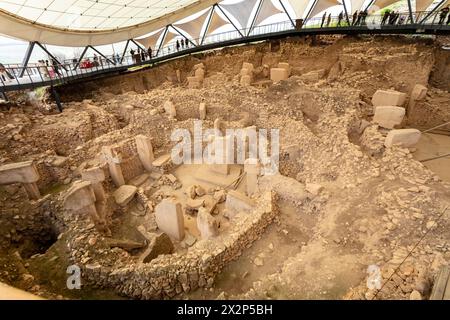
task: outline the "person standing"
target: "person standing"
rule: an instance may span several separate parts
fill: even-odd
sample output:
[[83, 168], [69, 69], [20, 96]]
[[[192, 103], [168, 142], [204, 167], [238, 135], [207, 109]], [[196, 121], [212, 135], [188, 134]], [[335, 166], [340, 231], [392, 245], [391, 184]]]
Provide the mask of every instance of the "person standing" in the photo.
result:
[[343, 12], [341, 11], [338, 16], [338, 20], [337, 25], [339, 27], [341, 27], [341, 23], [343, 18]]
[[321, 27], [322, 28], [325, 22], [326, 17], [326, 13], [325, 11], [322, 17], [321, 24], [320, 28]]
[[388, 10], [386, 10], [383, 15], [381, 23], [381, 25], [384, 25], [388, 20], [390, 15], [390, 11]]
[[179, 40], [176, 40], [176, 50], [179, 51], [180, 49], [180, 44]]
[[135, 52], [132, 48], [130, 51], [130, 52], [132, 59], [133, 63], [136, 63], [135, 58]]
[[443, 21], [444, 23], [446, 17], [449, 12], [449, 7], [447, 6], [443, 8], [442, 8], [440, 12], [440, 15], [439, 24], [443, 24]]
[[149, 45], [147, 52], [148, 52], [149, 59], [151, 60], [152, 58], [152, 49]]
[[368, 14], [367, 9], [362, 12], [361, 25], [366, 25], [366, 19]]
[[52, 59], [52, 65], [54, 73], [58, 75], [59, 76], [61, 76], [61, 73], [59, 71], [59, 64], [57, 60], [53, 58]]
[[358, 16], [358, 11], [356, 10], [353, 15], [352, 18], [352, 26], [356, 25]]
[[326, 27], [329, 27], [331, 20], [331, 12], [328, 16], [326, 24]]

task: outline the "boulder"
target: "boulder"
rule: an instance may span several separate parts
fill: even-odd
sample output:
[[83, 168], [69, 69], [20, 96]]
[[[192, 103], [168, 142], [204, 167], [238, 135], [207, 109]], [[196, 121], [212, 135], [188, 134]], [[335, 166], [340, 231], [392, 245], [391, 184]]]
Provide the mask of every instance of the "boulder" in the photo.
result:
[[421, 132], [419, 130], [415, 129], [396, 129], [390, 131], [387, 136], [384, 144], [386, 147], [390, 147], [394, 145], [398, 145], [404, 147], [411, 147], [415, 145], [419, 140], [421, 136]]
[[372, 99], [372, 103], [374, 107], [381, 106], [402, 106], [404, 103], [406, 99], [406, 94], [404, 93], [393, 90], [377, 90], [373, 96]]
[[270, 71], [270, 78], [273, 82], [277, 82], [288, 79], [289, 75], [287, 70], [283, 68], [271, 68]]
[[202, 239], [208, 239], [217, 236], [219, 233], [218, 228], [219, 226], [217, 221], [206, 209], [202, 207], [203, 208], [199, 208], [197, 216], [197, 227], [201, 235]]
[[373, 121], [382, 127], [389, 129], [393, 129], [395, 125], [401, 124], [405, 115], [405, 108], [401, 107], [391, 106], [376, 106], [375, 109], [375, 113]]
[[127, 205], [133, 198], [137, 191], [137, 187], [132, 185], [122, 185], [115, 191], [114, 191], [113, 195], [116, 203], [121, 206], [123, 207]]

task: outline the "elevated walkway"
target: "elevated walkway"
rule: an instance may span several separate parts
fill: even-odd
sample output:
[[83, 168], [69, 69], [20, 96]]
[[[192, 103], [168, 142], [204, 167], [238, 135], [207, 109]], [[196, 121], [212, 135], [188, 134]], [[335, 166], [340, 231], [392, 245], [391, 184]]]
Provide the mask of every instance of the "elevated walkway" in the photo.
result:
[[273, 39], [279, 39], [288, 37], [314, 35], [352, 35], [365, 34], [446, 35], [450, 34], [450, 25], [438, 24], [435, 18], [419, 23], [412, 23], [405, 20], [396, 24], [382, 24], [382, 16], [369, 16], [363, 25], [350, 25], [344, 20], [339, 21], [342, 26], [338, 26], [338, 18], [334, 16], [328, 25], [323, 25], [322, 19], [312, 19], [299, 28], [294, 26], [291, 21], [282, 22], [268, 25], [259, 26], [250, 30], [244, 29], [213, 35], [205, 39], [198, 39], [199, 46], [192, 44], [188, 47], [177, 50], [173, 44], [159, 49], [151, 60], [147, 57], [143, 61], [134, 57], [124, 55], [121, 59], [104, 59], [97, 57], [97, 65], [89, 68], [80, 68], [78, 63], [66, 63], [59, 66], [59, 74], [51, 74], [55, 69], [51, 66], [45, 67], [36, 65], [24, 67], [17, 65], [5, 65], [5, 70], [0, 78], [0, 92], [5, 94], [10, 91], [30, 89], [46, 86], [55, 86], [61, 84], [66, 84], [129, 72], [133, 72], [142, 68], [150, 68], [160, 63], [192, 54], [226, 47]]

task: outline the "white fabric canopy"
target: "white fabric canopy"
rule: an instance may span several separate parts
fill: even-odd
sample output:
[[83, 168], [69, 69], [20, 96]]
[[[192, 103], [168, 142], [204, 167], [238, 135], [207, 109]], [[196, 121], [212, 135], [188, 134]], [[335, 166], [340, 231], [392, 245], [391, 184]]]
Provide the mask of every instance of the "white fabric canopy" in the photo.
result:
[[210, 10], [207, 10], [202, 14], [196, 18], [187, 22], [179, 24], [174, 24], [177, 28], [181, 29], [189, 34], [192, 38], [197, 39], [199, 36], [206, 19], [208, 18], [210, 14], [212, 9], [208, 9]]
[[261, 7], [257, 15], [257, 17], [254, 24], [256, 26], [260, 24], [262, 22], [269, 17], [279, 13], [283, 13], [284, 11], [279, 10], [278, 8], [273, 5], [272, 0], [261, 0], [262, 2]]
[[375, 8], [382, 9], [390, 5], [399, 1], [400, 0], [376, 0], [371, 6], [370, 8], [373, 9], [377, 9]]
[[313, 17], [325, 10], [331, 7], [342, 4], [337, 0], [318, 0], [318, 1], [315, 5], [309, 16], [312, 17]]
[[416, 0], [416, 11], [426, 11], [426, 9], [435, 1], [433, 0]]
[[[98, 46], [115, 43], [142, 36], [208, 8], [217, 2], [216, 0], [97, 0], [0, 0], [0, 33], [15, 38], [27, 41], [38, 41], [44, 44], [73, 47], [82, 47], [88, 45]], [[78, 17], [72, 21], [74, 14]], [[114, 12], [112, 8], [118, 9]]]
[[239, 23], [242, 29], [243, 28], [247, 28], [248, 26], [249, 21], [251, 17], [251, 14], [258, 0], [245, 0], [240, 2], [232, 4], [220, 4], [220, 7], [224, 9], [232, 15]]
[[295, 17], [296, 19], [300, 19], [303, 18], [305, 12], [310, 2], [309, 0], [289, 0], [289, 2], [291, 6], [294, 11], [296, 16]]
[[146, 48], [152, 47], [153, 51], [156, 47], [156, 45], [161, 36], [164, 32], [165, 29], [162, 29], [157, 32], [149, 36], [144, 38], [136, 39], [135, 40], [141, 44]]
[[225, 25], [229, 24], [229, 22], [225, 20], [214, 10], [212, 13], [212, 15], [210, 23], [205, 35], [208, 35], [212, 33], [219, 28]]
[[[362, 8], [363, 5], [366, 0], [350, 0], [351, 6], [351, 8], [348, 8], [347, 6], [348, 14], [354, 13], [355, 11], [359, 11], [364, 9], [366, 8]], [[431, 0], [433, 1], [435, 0]]]

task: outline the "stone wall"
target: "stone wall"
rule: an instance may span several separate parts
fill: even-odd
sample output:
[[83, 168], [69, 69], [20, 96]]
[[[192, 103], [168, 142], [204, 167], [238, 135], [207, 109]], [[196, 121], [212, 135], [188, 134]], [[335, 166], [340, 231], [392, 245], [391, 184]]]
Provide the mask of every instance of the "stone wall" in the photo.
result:
[[128, 181], [141, 174], [146, 171], [145, 170], [138, 156], [135, 139], [134, 137], [129, 139], [125, 140], [118, 145], [117, 150], [121, 154], [122, 158], [122, 162], [120, 164], [125, 181]]
[[279, 213], [276, 204], [276, 193], [270, 191], [263, 194], [259, 200], [257, 208], [253, 211], [240, 213], [233, 218], [230, 228], [217, 237], [209, 240], [200, 240], [185, 253], [178, 253], [160, 256], [146, 264], [133, 264], [123, 268], [112, 271], [111, 268], [98, 265], [88, 265], [83, 268], [83, 277], [90, 283], [101, 287], [112, 288], [120, 294], [137, 299], [152, 299], [171, 298], [178, 294], [191, 291], [201, 287], [211, 287], [215, 278], [225, 265], [239, 257], [244, 249], [261, 236], [265, 229]]

